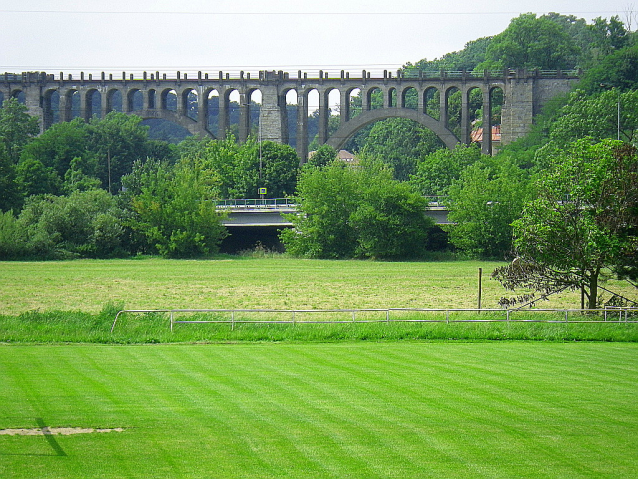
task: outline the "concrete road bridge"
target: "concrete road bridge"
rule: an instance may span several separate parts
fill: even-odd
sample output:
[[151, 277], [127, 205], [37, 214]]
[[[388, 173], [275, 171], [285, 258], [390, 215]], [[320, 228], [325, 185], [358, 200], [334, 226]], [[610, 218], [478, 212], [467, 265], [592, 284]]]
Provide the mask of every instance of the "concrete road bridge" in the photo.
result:
[[[165, 119], [181, 125], [191, 133], [203, 137], [224, 138], [229, 130], [231, 95], [239, 98], [238, 140], [245, 141], [251, 132], [250, 107], [253, 94], [259, 90], [261, 97], [259, 127], [261, 139], [284, 143], [290, 141], [287, 101], [290, 92], [296, 93], [296, 150], [303, 162], [308, 156], [309, 97], [313, 91], [318, 93], [318, 141], [340, 150], [351, 136], [367, 125], [386, 118], [408, 118], [432, 130], [448, 148], [452, 148], [459, 143], [469, 143], [471, 130], [470, 92], [477, 90], [482, 93], [482, 112], [491, 112], [495, 90], [502, 90], [501, 142], [506, 144], [526, 134], [532, 125], [532, 118], [551, 97], [568, 92], [579, 78], [579, 72], [507, 70], [496, 72], [408, 72], [400, 71], [374, 74], [366, 69], [356, 76], [344, 71], [334, 72], [320, 71], [314, 74], [298, 71], [294, 74], [282, 71], [270, 71], [227, 73], [174, 73], [147, 72], [112, 74], [76, 74], [33, 72], [0, 74], [0, 100], [14, 97], [25, 103], [30, 113], [39, 116], [43, 130], [60, 121], [70, 121], [74, 115], [89, 119], [95, 114], [102, 116], [115, 109], [147, 119]], [[449, 121], [450, 96], [455, 90], [462, 93], [460, 127], [455, 135]], [[484, 115], [482, 152], [492, 153], [491, 114]], [[331, 113], [329, 98], [338, 97], [339, 128], [329, 135], [328, 122]], [[351, 97], [356, 94], [361, 97], [361, 108], [357, 115], [350, 109]], [[438, 97], [437, 114], [429, 114], [428, 103]], [[216, 121], [211, 120], [211, 102], [217, 102]], [[372, 99], [375, 93], [383, 98], [382, 105], [374, 105]], [[409, 107], [407, 99], [417, 97], [417, 102]]]
[[[248, 199], [220, 200], [217, 204], [217, 210], [227, 212], [227, 216], [223, 223], [226, 227], [234, 228], [249, 227], [291, 227], [292, 223], [283, 215], [297, 212], [296, 204], [290, 199], [284, 198], [282, 199]], [[436, 224], [449, 224], [447, 217], [448, 210], [443, 203], [443, 197], [428, 197], [428, 206], [426, 210], [426, 215], [434, 219]]]

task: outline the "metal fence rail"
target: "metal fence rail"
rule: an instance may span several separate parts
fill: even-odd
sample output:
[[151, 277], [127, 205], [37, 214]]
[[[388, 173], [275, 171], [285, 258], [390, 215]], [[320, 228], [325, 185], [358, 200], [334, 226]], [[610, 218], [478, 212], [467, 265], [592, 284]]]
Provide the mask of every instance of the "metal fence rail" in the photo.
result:
[[[281, 309], [184, 309], [122, 310], [117, 313], [111, 328], [112, 333], [118, 320], [122, 314], [169, 314], [171, 332], [176, 324], [199, 324], [218, 323], [229, 324], [232, 330], [238, 324], [327, 324], [399, 322], [406, 323], [489, 323], [493, 322], [538, 323], [638, 323], [638, 308], [628, 308], [582, 309], [528, 309], [524, 310], [502, 309], [398, 308], [318, 309], [303, 310]], [[215, 319], [175, 319], [185, 314], [217, 314]], [[555, 319], [542, 318], [534, 319], [519, 317], [524, 314], [534, 315], [539, 313], [554, 314]], [[475, 313], [471, 318], [458, 317], [469, 313]], [[315, 319], [307, 319], [303, 316], [321, 316]], [[288, 319], [271, 319], [283, 316]]]

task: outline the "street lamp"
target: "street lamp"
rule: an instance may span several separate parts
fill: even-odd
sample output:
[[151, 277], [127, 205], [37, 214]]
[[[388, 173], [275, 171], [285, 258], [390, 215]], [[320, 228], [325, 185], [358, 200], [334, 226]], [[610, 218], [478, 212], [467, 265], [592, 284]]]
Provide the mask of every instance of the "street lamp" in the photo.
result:
[[600, 86], [601, 88], [605, 88], [613, 90], [617, 90], [617, 140], [620, 140], [621, 122], [621, 106], [620, 102], [621, 98], [621, 94], [620, 89], [618, 89], [613, 86], [603, 83], [601, 83]]

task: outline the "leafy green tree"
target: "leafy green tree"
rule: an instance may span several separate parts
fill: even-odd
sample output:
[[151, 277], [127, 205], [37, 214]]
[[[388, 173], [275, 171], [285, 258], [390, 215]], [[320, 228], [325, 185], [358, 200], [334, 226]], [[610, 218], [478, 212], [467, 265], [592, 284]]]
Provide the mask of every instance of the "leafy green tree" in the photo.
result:
[[[539, 180], [537, 197], [527, 204], [521, 218], [514, 222], [515, 250], [517, 258], [512, 264], [496, 270], [494, 275], [507, 289], [530, 288], [544, 296], [564, 290], [582, 290], [583, 306], [594, 310], [599, 304], [599, 283], [614, 270], [623, 274], [623, 270], [631, 274], [637, 264], [638, 240], [638, 155], [635, 148], [615, 140], [605, 140], [597, 144], [586, 138], [576, 141], [555, 158], [556, 169]], [[503, 304], [513, 304], [516, 300], [503, 299]]]
[[359, 176], [355, 170], [334, 162], [322, 168], [308, 168], [302, 170], [298, 184], [296, 196], [296, 203], [300, 214], [291, 217], [295, 229], [283, 230], [281, 237], [287, 252], [295, 256], [318, 258], [354, 258], [356, 247], [356, 233], [349, 221], [350, 216], [356, 209], [361, 200], [361, 192], [357, 181]]
[[410, 177], [410, 181], [414, 187], [424, 195], [429, 196], [440, 196], [448, 194], [448, 190], [454, 180], [458, 180], [463, 170], [467, 167], [481, 159], [481, 149], [476, 145], [467, 146], [465, 145], [458, 145], [454, 150], [444, 149], [440, 149], [426, 156], [418, 163], [416, 173]]
[[29, 197], [18, 219], [18, 232], [22, 235], [24, 243], [23, 254], [29, 257], [41, 259], [56, 259], [80, 257], [109, 257], [122, 254], [120, 242], [123, 231], [119, 221], [119, 212], [114, 198], [103, 190], [92, 190], [84, 192], [76, 191], [67, 196], [40, 195]]
[[89, 142], [89, 148], [95, 155], [98, 160], [98, 167], [97, 174], [102, 183], [102, 187], [112, 193], [119, 191], [121, 187], [121, 177], [131, 172], [134, 162], [139, 159], [145, 159], [148, 155], [148, 127], [141, 125], [142, 118], [132, 115], [128, 115], [120, 112], [112, 111], [103, 118], [93, 117], [88, 124]]
[[587, 96], [581, 89], [571, 93], [567, 104], [561, 109], [559, 117], [550, 125], [550, 144], [547, 148], [551, 151], [556, 148], [561, 149], [569, 143], [584, 137], [591, 137], [597, 140], [605, 138], [616, 138], [618, 134], [618, 105], [620, 101], [620, 131], [621, 139], [631, 142], [635, 137], [638, 126], [638, 111], [635, 107], [638, 102], [638, 90], [622, 93], [613, 90], [605, 91], [597, 95]]
[[579, 86], [588, 93], [595, 93], [603, 91], [612, 87], [624, 92], [638, 89], [638, 44], [636, 44], [610, 53], [602, 58], [589, 68]]
[[0, 144], [0, 212], [19, 209], [22, 202], [22, 197], [17, 180], [15, 166], [12, 162], [8, 154], [4, 144]]
[[305, 164], [304, 166], [311, 167], [320, 167], [325, 166], [336, 159], [337, 159], [337, 152], [331, 146], [327, 145], [323, 145], [318, 148]]
[[394, 178], [403, 181], [408, 180], [411, 174], [415, 173], [418, 159], [444, 146], [440, 139], [432, 132], [411, 120], [400, 118], [393, 118], [376, 122], [369, 135], [362, 152], [363, 156], [377, 159], [390, 166], [394, 171]]
[[488, 160], [484, 162], [476, 162], [463, 170], [459, 179], [454, 181], [450, 187], [448, 205], [449, 209], [448, 218], [453, 224], [446, 228], [451, 243], [472, 257], [503, 258], [508, 256], [512, 249], [512, 221], [520, 217], [524, 205], [530, 194], [529, 181], [525, 172], [511, 162]]
[[16, 167], [17, 181], [25, 198], [32, 195], [47, 194], [57, 195], [61, 193], [62, 182], [54, 169], [50, 167], [46, 167], [42, 162], [36, 159], [29, 158], [20, 162]]
[[575, 60], [579, 52], [576, 43], [562, 25], [544, 16], [539, 17], [531, 13], [526, 13], [512, 20], [506, 30], [494, 37], [487, 48], [486, 53], [486, 61], [476, 67], [480, 69], [524, 68], [531, 69], [535, 68], [552, 70], [571, 68], [575, 67]]
[[356, 256], [377, 259], [401, 259], [422, 257], [425, 252], [430, 229], [434, 226], [433, 220], [425, 215], [427, 200], [415, 192], [408, 183], [393, 180], [391, 173], [387, 168], [372, 164], [365, 165], [363, 171], [365, 178], [361, 202], [349, 218], [357, 236]]
[[74, 158], [87, 159], [95, 155], [88, 149], [89, 132], [87, 123], [82, 118], [76, 118], [69, 122], [56, 123], [28, 144], [21, 155], [23, 160], [29, 159], [41, 162], [45, 167], [54, 169], [60, 179], [64, 177]]
[[37, 118], [28, 114], [26, 106], [20, 103], [14, 97], [4, 101], [0, 110], [0, 144], [4, 147], [6, 154], [12, 164], [17, 164], [23, 149], [39, 132], [39, 126]]
[[183, 258], [207, 256], [218, 251], [219, 244], [227, 232], [221, 223], [221, 217], [215, 209], [216, 192], [206, 172], [194, 167], [193, 162], [186, 159], [172, 167], [165, 162], [150, 160], [144, 164], [140, 162], [136, 163], [135, 169], [142, 169], [123, 179], [124, 186], [131, 191], [131, 208], [135, 214], [129, 217], [130, 226], [146, 238], [147, 243], [162, 256], [170, 258]]
[[295, 228], [283, 232], [281, 237], [289, 253], [296, 256], [323, 258], [346, 258], [359, 257], [388, 259], [418, 257], [424, 252], [432, 220], [425, 216], [426, 200], [407, 184], [393, 180], [391, 171], [380, 163], [364, 161], [361, 167], [353, 168], [347, 167], [336, 161], [322, 167], [302, 169], [296, 200], [300, 213], [290, 216]]

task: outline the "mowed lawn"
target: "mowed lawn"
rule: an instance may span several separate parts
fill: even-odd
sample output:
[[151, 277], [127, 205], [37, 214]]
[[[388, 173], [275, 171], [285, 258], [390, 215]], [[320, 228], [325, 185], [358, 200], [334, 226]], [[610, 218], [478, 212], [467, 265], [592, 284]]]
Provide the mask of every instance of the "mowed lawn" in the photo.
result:
[[638, 477], [638, 345], [626, 343], [562, 343], [360, 342], [315, 344], [128, 345], [7, 345], [0, 347], [0, 429], [47, 427], [124, 428], [123, 432], [94, 433], [65, 436], [0, 436], [0, 478], [179, 478], [204, 477], [227, 478], [455, 478], [519, 478]]

